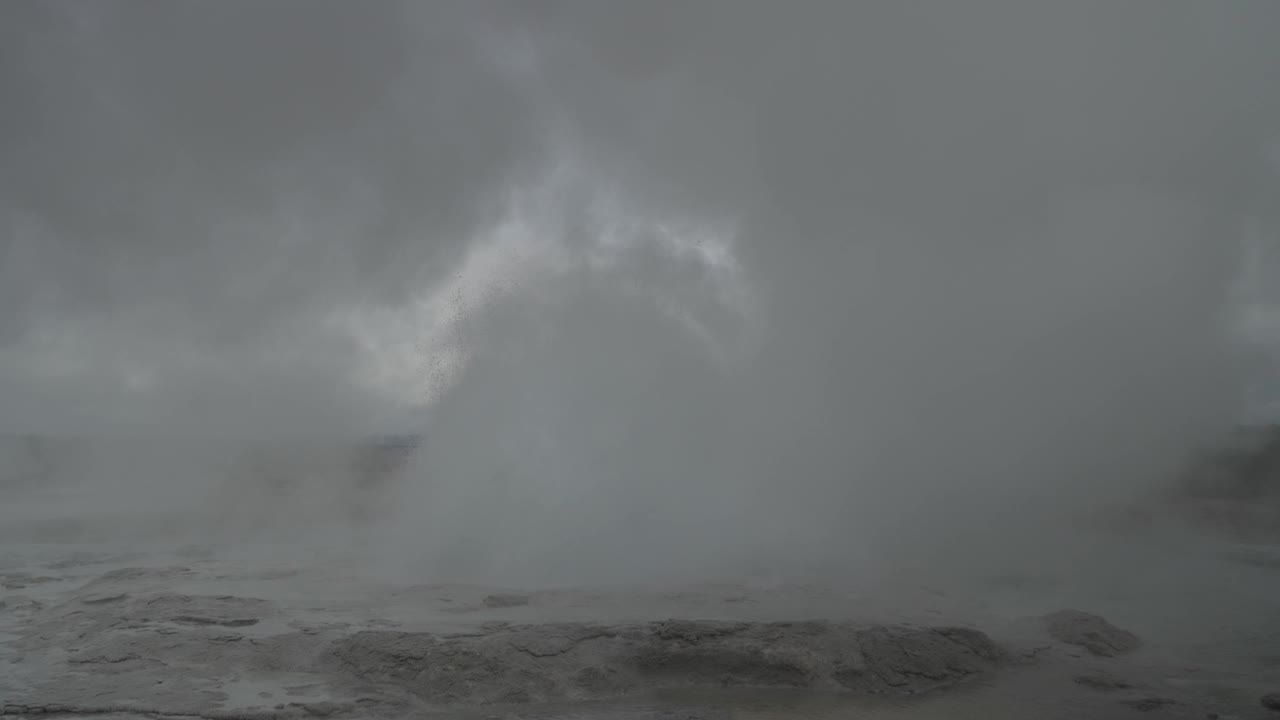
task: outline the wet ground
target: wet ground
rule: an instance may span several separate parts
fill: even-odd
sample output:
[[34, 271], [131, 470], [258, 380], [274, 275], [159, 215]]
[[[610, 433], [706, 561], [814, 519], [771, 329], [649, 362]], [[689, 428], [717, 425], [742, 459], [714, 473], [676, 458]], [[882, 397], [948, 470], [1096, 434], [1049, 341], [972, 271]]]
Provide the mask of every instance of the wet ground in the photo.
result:
[[[949, 718], [1280, 718], [1259, 705], [1259, 696], [1280, 686], [1280, 548], [1164, 531], [1092, 538], [1047, 562], [974, 575], [961, 566], [935, 577], [786, 581], [747, 578], [668, 587], [521, 588], [397, 581], [370, 571], [357, 535], [318, 528], [265, 539], [200, 538], [174, 530], [180, 523], [165, 514], [57, 517], [55, 501], [27, 495], [4, 504], [0, 545], [0, 706], [11, 715], [194, 716], [216, 718], [314, 717], [635, 718]], [[961, 628], [984, 632], [1003, 652], [998, 663], [964, 654], [946, 656], [936, 672], [875, 657], [866, 644], [882, 628]], [[1048, 636], [1041, 616], [1068, 606], [1101, 615], [1142, 638], [1138, 651], [1105, 658]], [[845, 683], [839, 638], [856, 638], [872, 671]], [[893, 636], [907, 657], [925, 652], [909, 638]], [[623, 670], [614, 681], [591, 673], [592, 664]], [[900, 670], [904, 684], [875, 684]]]

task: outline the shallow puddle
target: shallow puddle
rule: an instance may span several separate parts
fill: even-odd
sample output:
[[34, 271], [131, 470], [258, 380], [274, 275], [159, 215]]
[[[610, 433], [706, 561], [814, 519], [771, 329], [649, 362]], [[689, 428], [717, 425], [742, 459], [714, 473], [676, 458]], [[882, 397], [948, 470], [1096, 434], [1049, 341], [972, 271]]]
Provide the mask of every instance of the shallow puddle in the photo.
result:
[[259, 708], [268, 708], [293, 702], [314, 702], [328, 699], [328, 678], [318, 674], [278, 672], [246, 674], [220, 685], [219, 690], [227, 696], [224, 706], [225, 710]]

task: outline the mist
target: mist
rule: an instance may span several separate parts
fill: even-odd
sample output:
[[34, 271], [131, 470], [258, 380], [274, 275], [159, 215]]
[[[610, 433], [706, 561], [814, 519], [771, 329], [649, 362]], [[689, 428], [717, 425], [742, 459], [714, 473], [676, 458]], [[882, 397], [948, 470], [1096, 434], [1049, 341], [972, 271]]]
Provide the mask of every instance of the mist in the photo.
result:
[[[1081, 516], [1155, 489], [1242, 417], [1250, 375], [1238, 329], [1245, 226], [1274, 234], [1275, 169], [1265, 154], [1279, 127], [1280, 5], [1262, 2], [865, 2], [435, 3], [231, 2], [6, 2], [0, 17], [0, 428], [8, 433], [129, 438], [130, 446], [65, 466], [89, 491], [60, 500], [71, 515], [111, 497], [135, 511], [186, 504], [214, 526], [330, 529], [351, 499], [310, 469], [292, 497], [327, 496], [326, 502], [267, 501], [225, 478], [228, 448], [400, 432], [425, 438], [404, 472], [379, 493], [369, 531], [351, 535], [375, 572], [411, 582], [467, 581], [517, 585], [665, 582], [751, 575], [865, 575], [1026, 559], [1061, 545]], [[154, 461], [141, 438], [168, 438]]]

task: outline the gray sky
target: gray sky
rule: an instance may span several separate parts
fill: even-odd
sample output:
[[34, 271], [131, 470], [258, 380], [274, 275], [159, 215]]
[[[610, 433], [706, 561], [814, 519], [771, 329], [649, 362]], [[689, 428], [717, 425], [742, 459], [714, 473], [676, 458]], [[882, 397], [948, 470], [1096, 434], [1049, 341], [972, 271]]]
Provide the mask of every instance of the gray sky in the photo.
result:
[[447, 275], [477, 231], [497, 217], [508, 186], [541, 159], [541, 136], [526, 92], [500, 71], [479, 42], [479, 19], [436, 5], [421, 17], [396, 3], [19, 2], [5, 4], [2, 75], [4, 272], [2, 313], [5, 420], [54, 426], [135, 418], [143, 424], [193, 421], [187, 409], [236, 425], [263, 412], [351, 421], [329, 405], [359, 406], [362, 394], [348, 389], [358, 365], [349, 339], [327, 327], [330, 316], [353, 307], [399, 305]]
[[[529, 550], [538, 553], [613, 528], [676, 527], [654, 543], [737, 526], [767, 506], [800, 544], [826, 545], [853, 516], [867, 528], [930, 512], [980, 516], [996, 491], [1029, 501], [1093, 495], [1166, 470], [1173, 456], [1238, 414], [1242, 360], [1229, 335], [1242, 226], [1252, 217], [1272, 234], [1275, 179], [1263, 152], [1280, 130], [1280, 4], [1267, 0], [825, 2], [539, 0], [535, 2], [76, 2], [13, 0], [0, 5], [0, 418], [6, 430], [232, 432], [368, 430], [431, 399], [434, 477], [502, 482], [549, 503], [540, 521], [564, 520], [563, 498], [633, 512], [595, 514]], [[957, 500], [954, 487], [989, 489]], [[457, 503], [482, 502], [458, 489]]]

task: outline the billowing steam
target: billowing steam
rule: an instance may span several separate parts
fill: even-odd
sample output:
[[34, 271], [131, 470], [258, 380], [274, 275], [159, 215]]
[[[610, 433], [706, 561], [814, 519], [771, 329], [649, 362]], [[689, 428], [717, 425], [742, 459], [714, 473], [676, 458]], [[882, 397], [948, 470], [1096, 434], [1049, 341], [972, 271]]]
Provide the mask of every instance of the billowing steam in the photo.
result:
[[[195, 437], [353, 437], [392, 429], [426, 436], [366, 539], [377, 568], [415, 579], [542, 583], [654, 580], [761, 572], [863, 572], [964, 562], [1054, 543], [1078, 514], [1152, 487], [1196, 448], [1240, 418], [1244, 382], [1235, 287], [1246, 225], [1264, 246], [1276, 227], [1265, 211], [1275, 178], [1263, 151], [1279, 129], [1280, 7], [1270, 2], [818, 2], [484, 3], [204, 2], [151, 4], [122, 2], [11, 2], [0, 13], [1, 124], [0, 419], [9, 431]], [[204, 490], [212, 474], [205, 453], [165, 464], [165, 483]]]

